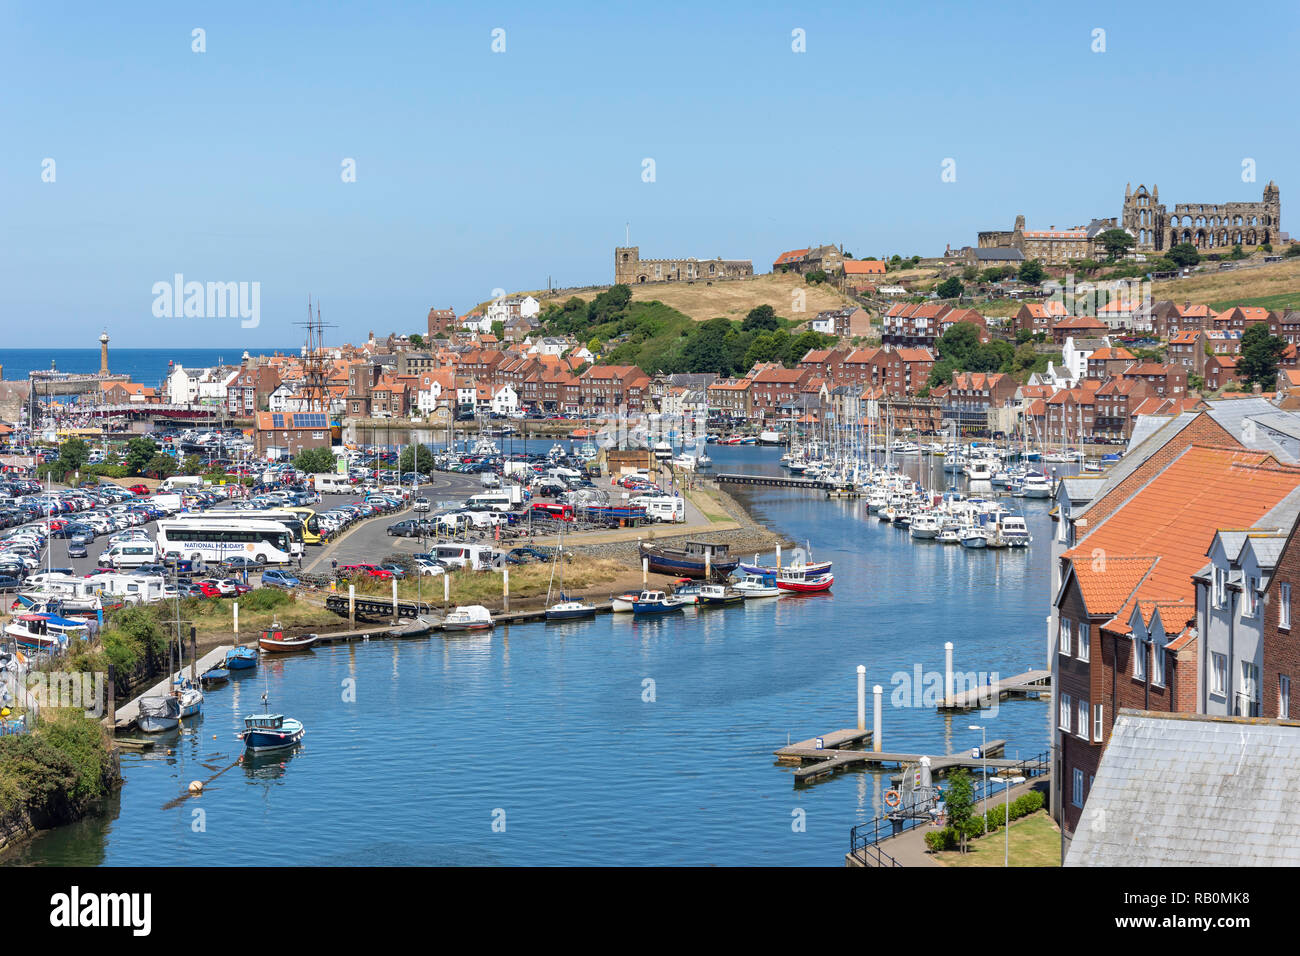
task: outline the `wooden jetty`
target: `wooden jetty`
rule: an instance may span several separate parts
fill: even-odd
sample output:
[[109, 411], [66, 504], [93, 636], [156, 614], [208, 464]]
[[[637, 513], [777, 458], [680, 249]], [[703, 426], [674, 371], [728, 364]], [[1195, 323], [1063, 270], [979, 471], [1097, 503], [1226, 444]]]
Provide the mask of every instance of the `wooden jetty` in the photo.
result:
[[939, 710], [967, 710], [986, 706], [995, 700], [1000, 701], [1012, 696], [1038, 696], [1050, 692], [1050, 670], [1033, 670], [1007, 678], [997, 680], [989, 684], [965, 690], [944, 699], [937, 704]]
[[839, 770], [859, 765], [867, 767], [902, 766], [919, 762], [923, 756], [928, 756], [931, 762], [931, 773], [936, 776], [955, 767], [987, 767], [1007, 768], [1019, 765], [1019, 761], [998, 759], [987, 756], [1005, 752], [1005, 740], [988, 741], [984, 758], [971, 757], [969, 753], [942, 755], [930, 755], [851, 749], [855, 745], [864, 745], [872, 738], [872, 731], [842, 730], [821, 736], [822, 748], [817, 748], [817, 737], [778, 749], [774, 753], [780, 763], [800, 763], [794, 772], [795, 783], [802, 783]]
[[[191, 672], [191, 666], [187, 664], [181, 671], [171, 672], [162, 680], [115, 711], [113, 725], [115, 731], [127, 730], [134, 726], [139, 712], [139, 703], [142, 697], [156, 697], [170, 694], [175, 682], [183, 676], [188, 676]], [[199, 658], [193, 672], [200, 675], [210, 668], [224, 661], [227, 654], [231, 649], [231, 645], [220, 645]]]

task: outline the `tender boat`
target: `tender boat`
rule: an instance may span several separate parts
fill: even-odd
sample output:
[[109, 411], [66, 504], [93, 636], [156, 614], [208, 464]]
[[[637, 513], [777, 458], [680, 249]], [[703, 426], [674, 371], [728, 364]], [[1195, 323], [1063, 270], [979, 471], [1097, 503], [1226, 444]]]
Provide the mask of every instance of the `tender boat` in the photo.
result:
[[776, 586], [782, 591], [787, 591], [797, 593], [812, 593], [828, 591], [833, 583], [833, 574], [829, 573], [817, 574], [808, 574], [804, 568], [786, 568], [779, 572], [776, 577]]
[[296, 638], [286, 638], [277, 625], [273, 625], [270, 629], [263, 631], [259, 640], [259, 647], [264, 651], [271, 653], [283, 653], [310, 649], [319, 639], [319, 635], [315, 633]]
[[633, 592], [628, 592], [611, 599], [611, 608], [614, 613], [629, 613], [633, 611], [633, 606], [637, 597], [637, 593]]
[[678, 612], [683, 610], [684, 603], [675, 597], [666, 594], [662, 591], [654, 590], [643, 590], [633, 603], [633, 615], [646, 615]]
[[674, 585], [672, 595], [685, 605], [698, 605], [700, 601], [702, 586], [691, 579], [683, 578]]
[[244, 718], [245, 730], [235, 736], [244, 742], [247, 751], [254, 753], [290, 748], [297, 744], [305, 734], [305, 729], [299, 720], [279, 714], [264, 713], [248, 715]]
[[224, 666], [231, 671], [250, 669], [257, 666], [259, 659], [259, 653], [258, 648], [240, 645], [233, 648], [228, 652], [224, 661]]
[[175, 696], [168, 695], [153, 697], [141, 697], [138, 707], [137, 725], [143, 733], [160, 733], [177, 727], [181, 716], [182, 708], [181, 701]]
[[742, 603], [745, 598], [745, 594], [736, 588], [721, 584], [705, 584], [700, 586], [699, 603], [704, 606], [724, 606]]
[[782, 591], [775, 585], [775, 575], [748, 574], [733, 586], [742, 593], [743, 598], [748, 599], [778, 597]]
[[442, 624], [445, 631], [467, 631], [492, 629], [493, 623], [490, 613], [486, 607], [480, 605], [456, 606], [448, 615]]

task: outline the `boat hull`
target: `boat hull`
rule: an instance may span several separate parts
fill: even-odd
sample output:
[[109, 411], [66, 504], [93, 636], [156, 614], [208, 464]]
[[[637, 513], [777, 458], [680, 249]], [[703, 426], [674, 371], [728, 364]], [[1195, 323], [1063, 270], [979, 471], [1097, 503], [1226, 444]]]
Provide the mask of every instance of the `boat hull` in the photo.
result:
[[[651, 572], [662, 574], [698, 578], [704, 578], [706, 574], [705, 562], [687, 558], [679, 558], [647, 550], [642, 552], [648, 560], [648, 567]], [[727, 560], [710, 564], [709, 568], [715, 575], [724, 576], [735, 570], [740, 563], [735, 560]]]
[[815, 593], [829, 591], [833, 583], [833, 576], [828, 574], [817, 578], [801, 580], [784, 580], [778, 579], [777, 586], [779, 590], [792, 593]]
[[682, 611], [684, 607], [683, 603], [647, 602], [638, 601], [634, 603], [632, 610], [634, 615], [645, 616], [666, 614]]
[[140, 731], [146, 733], [160, 733], [177, 728], [180, 717], [141, 717], [137, 718], [137, 726]]
[[246, 750], [252, 753], [259, 753], [290, 748], [300, 742], [305, 734], [305, 728], [299, 727], [295, 730], [284, 731], [262, 730], [246, 731], [240, 735], [244, 742]]
[[[317, 635], [310, 635], [303, 638], [288, 640], [276, 640], [265, 638], [259, 639], [259, 646], [261, 650], [270, 653], [285, 653], [310, 649], [319, 639]], [[228, 662], [228, 666], [235, 666]]]
[[[740, 563], [739, 570], [745, 574], [776, 575], [780, 569], [776, 568], [744, 563]], [[802, 565], [807, 573], [817, 575], [828, 573], [832, 570], [832, 561], [823, 561]]]
[[595, 607], [590, 606], [583, 608], [559, 609], [548, 609], [545, 616], [547, 621], [562, 621], [592, 618], [595, 616], [596, 611]]

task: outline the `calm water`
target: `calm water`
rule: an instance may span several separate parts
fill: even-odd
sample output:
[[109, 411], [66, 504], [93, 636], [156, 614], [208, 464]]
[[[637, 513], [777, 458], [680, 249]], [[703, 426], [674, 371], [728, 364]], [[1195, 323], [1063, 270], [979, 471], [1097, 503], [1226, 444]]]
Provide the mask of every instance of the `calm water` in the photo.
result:
[[[979, 551], [919, 542], [865, 515], [864, 501], [828, 501], [800, 492], [764, 491], [751, 497], [757, 516], [835, 561], [834, 594], [786, 598], [652, 622], [612, 614], [584, 624], [515, 626], [484, 636], [343, 644], [263, 665], [260, 672], [209, 694], [198, 732], [168, 738], [174, 752], [124, 753], [125, 787], [104, 816], [38, 838], [9, 862], [124, 865], [355, 864], [724, 864], [841, 865], [851, 825], [875, 817], [885, 785], [873, 774], [848, 772], [800, 790], [770, 754], [778, 745], [855, 724], [855, 665], [889, 692], [894, 673], [943, 669], [943, 641], [956, 642], [956, 669], [1012, 674], [1042, 663], [1051, 524], [1046, 501], [1023, 501], [1035, 543], [1026, 551]], [[890, 707], [886, 697], [883, 743], [891, 750], [943, 753], [980, 744], [968, 723], [986, 721], [991, 737], [1007, 738], [1009, 755], [1036, 755], [1049, 744], [1045, 702], [1005, 702], [996, 715], [945, 717], [930, 709]], [[257, 708], [265, 684], [275, 707], [303, 719], [309, 731], [301, 750], [290, 757], [234, 767], [242, 715]], [[718, 469], [778, 471], [776, 449], [710, 448]], [[228, 767], [199, 799], [178, 800], [188, 783]], [[793, 810], [806, 811], [806, 833], [791, 832]], [[348, 680], [355, 680], [355, 703], [341, 700]], [[654, 702], [642, 701], [645, 680], [654, 680]], [[492, 830], [496, 811], [504, 811], [505, 833]]]

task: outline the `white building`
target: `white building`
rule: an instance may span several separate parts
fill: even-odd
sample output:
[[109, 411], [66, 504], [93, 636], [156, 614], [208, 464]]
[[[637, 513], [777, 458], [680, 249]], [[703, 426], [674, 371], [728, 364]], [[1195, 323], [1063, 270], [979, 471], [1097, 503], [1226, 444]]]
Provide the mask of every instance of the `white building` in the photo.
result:
[[518, 411], [520, 406], [519, 396], [509, 383], [498, 387], [493, 395], [491, 403], [491, 411], [500, 415], [509, 415]]
[[540, 313], [540, 303], [533, 296], [523, 296], [493, 301], [489, 306], [485, 316], [486, 327], [478, 331], [490, 331], [493, 322], [498, 321], [505, 323], [514, 318], [532, 319]]

